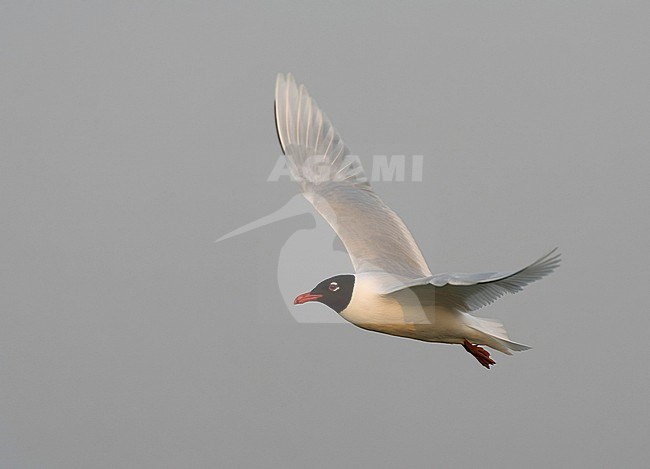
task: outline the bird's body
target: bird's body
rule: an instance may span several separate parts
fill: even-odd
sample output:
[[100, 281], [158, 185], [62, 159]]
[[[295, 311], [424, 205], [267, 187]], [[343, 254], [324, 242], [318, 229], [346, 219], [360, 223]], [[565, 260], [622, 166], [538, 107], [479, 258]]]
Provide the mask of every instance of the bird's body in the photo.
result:
[[[446, 304], [436, 304], [435, 298], [431, 301], [426, 301], [411, 288], [404, 288], [388, 294], [383, 293], [383, 283], [376, 281], [382, 276], [375, 274], [361, 274], [355, 276], [354, 288], [349, 305], [338, 313], [347, 321], [363, 329], [401, 337], [430, 342], [436, 342], [452, 344], [462, 344], [466, 339], [476, 344], [486, 345], [510, 355], [508, 346], [504, 341], [526, 349], [529, 347], [519, 344], [515, 344], [508, 339], [505, 330], [488, 330], [501, 325], [497, 322], [473, 317], [467, 313], [463, 313]], [[500, 334], [501, 340], [487, 333]]]
[[298, 296], [294, 304], [316, 301], [327, 305], [343, 318], [361, 328], [386, 334], [431, 342], [460, 344], [487, 368], [494, 363], [488, 352], [477, 345], [485, 345], [507, 354], [531, 348], [510, 340], [502, 324], [496, 321], [474, 317], [469, 313], [490, 303], [507, 293], [516, 293], [526, 285], [550, 273], [559, 263], [559, 256], [554, 250], [523, 269], [512, 272], [477, 274], [432, 274], [411, 234], [403, 222], [372, 190], [357, 160], [348, 157], [349, 151], [334, 128], [302, 85], [298, 87], [290, 74], [286, 78], [279, 74], [276, 84], [275, 113], [277, 133], [292, 176], [300, 184], [303, 194], [335, 231], [343, 243], [352, 261], [356, 273], [339, 275], [326, 279], [309, 292]]
[[386, 295], [381, 293], [372, 275], [362, 275], [356, 276], [354, 291], [349, 306], [339, 314], [349, 322], [362, 328], [391, 335], [431, 342], [454, 343], [462, 343], [461, 337], [467, 337], [472, 331], [464, 325], [461, 314], [446, 307], [433, 304], [422, 304], [410, 290], [400, 290], [394, 293]]

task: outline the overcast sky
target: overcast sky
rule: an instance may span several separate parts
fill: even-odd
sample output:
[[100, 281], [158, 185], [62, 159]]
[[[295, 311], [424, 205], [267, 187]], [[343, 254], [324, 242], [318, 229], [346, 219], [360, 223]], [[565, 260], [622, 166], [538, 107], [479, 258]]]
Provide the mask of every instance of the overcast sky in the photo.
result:
[[[649, 3], [620, 1], [524, 2], [484, 1], [408, 2], [264, 2], [247, 6], [209, 2], [3, 2], [0, 6], [0, 286], [0, 466], [4, 468], [319, 467], [647, 467], [650, 436], [648, 332], [650, 122]], [[277, 72], [293, 72], [326, 111], [352, 151], [367, 165], [378, 155], [423, 155], [422, 182], [373, 182], [373, 187], [409, 226], [433, 272], [480, 272], [520, 268], [557, 245], [563, 254], [563, 266], [551, 276], [479, 312], [504, 322], [514, 339], [534, 348], [510, 357], [495, 352], [496, 366], [487, 371], [458, 346], [423, 343], [367, 332], [348, 324], [305, 324], [294, 315], [334, 315], [322, 304], [287, 307], [284, 296], [300, 294], [347, 265], [345, 257], [319, 262], [333, 245], [315, 239], [313, 254], [281, 256], [294, 235], [309, 235], [319, 223], [308, 211], [214, 245], [214, 239], [285, 206], [299, 190], [291, 180], [267, 181], [280, 153], [273, 122], [273, 89]]]

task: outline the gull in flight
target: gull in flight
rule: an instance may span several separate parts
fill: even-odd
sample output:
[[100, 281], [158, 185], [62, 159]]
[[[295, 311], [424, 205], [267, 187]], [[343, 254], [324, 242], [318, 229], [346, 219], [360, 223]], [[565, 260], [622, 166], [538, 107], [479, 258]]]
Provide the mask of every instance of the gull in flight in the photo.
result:
[[559, 265], [560, 256], [555, 249], [526, 267], [512, 272], [432, 274], [411, 234], [399, 216], [389, 208], [371, 188], [357, 159], [349, 158], [350, 152], [328, 119], [308, 93], [304, 85], [297, 85], [292, 75], [278, 74], [275, 91], [275, 120], [278, 137], [292, 178], [299, 183], [303, 195], [329, 224], [341, 240], [351, 259], [355, 274], [340, 274], [324, 280], [310, 291], [296, 297], [293, 303], [319, 302], [326, 305], [352, 324], [371, 331], [424, 341], [461, 345], [487, 369], [495, 363], [483, 345], [510, 355], [512, 351], [524, 351], [531, 347], [510, 340], [504, 326], [498, 321], [475, 317], [470, 313], [493, 302], [507, 293], [517, 293], [527, 285], [549, 274]]

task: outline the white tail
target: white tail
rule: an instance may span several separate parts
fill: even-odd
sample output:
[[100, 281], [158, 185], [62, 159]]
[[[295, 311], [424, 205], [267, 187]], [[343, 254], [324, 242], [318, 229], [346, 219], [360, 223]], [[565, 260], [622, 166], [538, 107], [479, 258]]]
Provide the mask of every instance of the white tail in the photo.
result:
[[471, 328], [485, 335], [483, 339], [487, 342], [483, 345], [487, 345], [506, 354], [511, 354], [510, 350], [517, 351], [524, 351], [532, 348], [526, 345], [514, 342], [509, 339], [507, 332], [503, 324], [495, 320], [474, 317], [466, 313], [462, 313], [466, 325]]

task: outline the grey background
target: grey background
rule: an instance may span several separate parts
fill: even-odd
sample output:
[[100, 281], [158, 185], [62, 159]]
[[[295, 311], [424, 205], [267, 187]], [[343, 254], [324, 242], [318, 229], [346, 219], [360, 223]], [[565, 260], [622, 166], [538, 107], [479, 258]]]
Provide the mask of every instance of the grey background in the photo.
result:
[[[452, 1], [419, 3], [280, 2], [234, 5], [217, 2], [1, 2], [0, 7], [1, 296], [0, 359], [0, 467], [646, 467], [649, 450], [648, 281], [649, 41], [647, 2], [560, 2]], [[366, 332], [349, 325], [300, 324], [292, 319], [277, 288], [276, 267], [283, 239], [313, 223], [306, 214], [215, 245], [212, 240], [285, 204], [297, 191], [295, 184], [265, 182], [279, 152], [272, 119], [273, 85], [277, 71], [292, 71], [321, 104], [356, 154], [425, 154], [423, 183], [376, 183], [375, 188], [409, 225], [433, 271], [490, 271], [520, 267], [559, 244], [565, 259], [558, 273], [480, 312], [504, 321], [513, 337], [535, 348], [512, 357], [497, 355], [497, 366], [488, 373], [459, 347], [419, 343]], [[321, 279], [333, 273], [313, 264], [314, 275]], [[296, 284], [296, 294], [312, 286]]]

